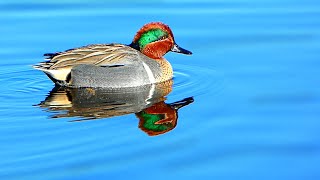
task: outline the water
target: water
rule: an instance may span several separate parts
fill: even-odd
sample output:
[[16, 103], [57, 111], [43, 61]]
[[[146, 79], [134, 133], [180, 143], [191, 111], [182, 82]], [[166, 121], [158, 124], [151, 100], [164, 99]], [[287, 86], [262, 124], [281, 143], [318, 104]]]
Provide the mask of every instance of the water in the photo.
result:
[[[0, 179], [88, 179], [98, 178], [107, 179], [140, 178], [164, 179], [182, 178], [191, 179], [199, 178], [210, 179], [319, 179], [320, 143], [319, 132], [320, 98], [319, 78], [320, 26], [320, 4], [314, 0], [300, 1], [221, 1], [168, 1], [103, 3], [96, 1], [89, 3], [82, 1], [41, 1], [31, 0], [23, 2], [15, 1], [0, 1], [0, 39], [0, 81], [2, 85], [0, 96], [0, 158]], [[42, 72], [31, 69], [31, 65], [43, 61], [43, 53], [59, 51], [88, 44], [113, 42], [130, 43], [136, 31], [144, 24], [153, 21], [162, 21], [171, 26], [178, 44], [194, 53], [191, 57], [170, 53], [165, 56], [173, 65], [175, 72], [174, 85], [162, 105], [173, 103], [192, 96], [194, 101], [179, 110], [176, 126], [168, 132], [151, 137], [139, 127], [139, 120], [136, 114], [127, 114], [107, 118], [100, 115], [98, 119], [87, 118], [81, 113], [67, 117], [56, 117], [60, 114], [67, 114], [72, 111], [66, 104], [55, 107], [38, 105], [45, 101], [54, 86]], [[60, 95], [68, 100], [63, 90]], [[136, 107], [134, 103], [124, 108]]]

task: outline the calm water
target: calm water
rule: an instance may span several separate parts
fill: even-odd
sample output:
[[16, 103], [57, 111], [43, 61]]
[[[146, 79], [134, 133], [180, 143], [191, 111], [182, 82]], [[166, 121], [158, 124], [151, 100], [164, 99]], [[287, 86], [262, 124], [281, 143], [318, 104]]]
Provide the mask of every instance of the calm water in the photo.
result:
[[[30, 0], [22, 2], [15, 0], [0, 2], [0, 58], [0, 82], [2, 86], [0, 96], [0, 179], [107, 179], [142, 178], [161, 179], [185, 178], [190, 179], [200, 178], [209, 179], [320, 179], [319, 163], [320, 161], [319, 112], [320, 102], [320, 3], [314, 0], [298, 1], [236, 1], [200, 1], [196, 3], [188, 1], [155, 1], [144, 3], [121, 2], [117, 3], [104, 3], [67, 0], [63, 2]], [[134, 100], [124, 103], [122, 98], [111, 101], [119, 104], [102, 104], [97, 100], [110, 97], [104, 92], [99, 93], [73, 92], [61, 90], [51, 91], [54, 85], [43, 73], [32, 69], [31, 65], [43, 61], [43, 53], [59, 51], [88, 44], [116, 42], [129, 44], [136, 31], [144, 24], [152, 21], [162, 21], [171, 26], [177, 43], [195, 54], [191, 56], [170, 53], [165, 56], [173, 65], [175, 72], [174, 84], [170, 93], [150, 100], [149, 107], [158, 102], [163, 106], [170, 107], [176, 102], [184, 99], [186, 106], [180, 109], [177, 123], [156, 127], [169, 130], [156, 136], [149, 136], [140, 125], [143, 112], [139, 114], [130, 114], [140, 101]], [[122, 116], [108, 117], [109, 111]], [[94, 114], [100, 119], [91, 119]], [[146, 98], [142, 92], [140, 100]]]

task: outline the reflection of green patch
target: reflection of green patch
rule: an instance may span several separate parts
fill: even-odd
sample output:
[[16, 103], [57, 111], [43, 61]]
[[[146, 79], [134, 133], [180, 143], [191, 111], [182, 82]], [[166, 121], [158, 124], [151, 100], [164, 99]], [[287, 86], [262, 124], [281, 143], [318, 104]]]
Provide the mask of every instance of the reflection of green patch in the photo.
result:
[[164, 131], [173, 126], [171, 125], [173, 124], [154, 124], [158, 121], [165, 118], [165, 115], [163, 114], [147, 114], [147, 113], [143, 111], [144, 112], [140, 112], [140, 115], [144, 121], [144, 122], [142, 126], [147, 129], [150, 130], [158, 132], [160, 131]]

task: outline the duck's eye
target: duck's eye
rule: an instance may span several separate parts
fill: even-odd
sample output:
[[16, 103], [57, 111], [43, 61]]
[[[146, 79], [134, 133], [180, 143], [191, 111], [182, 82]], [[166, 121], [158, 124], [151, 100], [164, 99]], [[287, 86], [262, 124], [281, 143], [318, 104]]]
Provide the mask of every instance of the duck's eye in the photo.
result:
[[163, 40], [167, 38], [166, 36], [163, 36], [158, 39], [159, 40]]

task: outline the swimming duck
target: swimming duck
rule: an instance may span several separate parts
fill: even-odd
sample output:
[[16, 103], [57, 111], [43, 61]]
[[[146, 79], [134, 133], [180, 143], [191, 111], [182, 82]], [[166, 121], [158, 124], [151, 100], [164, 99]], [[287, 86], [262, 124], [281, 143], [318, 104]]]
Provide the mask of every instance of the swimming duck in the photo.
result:
[[107, 87], [111, 88], [132, 87], [162, 82], [172, 79], [173, 75], [173, 71], [170, 63], [163, 57], [168, 51], [191, 55], [191, 52], [178, 46], [175, 42], [173, 34], [169, 26], [159, 22], [153, 22], [144, 25], [136, 34], [131, 44], [127, 45], [119, 44], [95, 44], [69, 50], [62, 52], [44, 54], [48, 61], [42, 62], [32, 67], [42, 71], [55, 83], [61, 86], [72, 87]]

